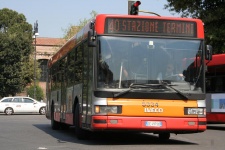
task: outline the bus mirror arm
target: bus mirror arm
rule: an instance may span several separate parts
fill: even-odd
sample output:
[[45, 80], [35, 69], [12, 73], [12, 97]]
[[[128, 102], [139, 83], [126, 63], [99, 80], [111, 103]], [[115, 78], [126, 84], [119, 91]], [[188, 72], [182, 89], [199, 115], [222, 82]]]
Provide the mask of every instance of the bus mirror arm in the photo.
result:
[[212, 61], [212, 46], [210, 45], [206, 45], [205, 59], [210, 61], [211, 59]]
[[95, 25], [94, 27], [95, 23], [96, 22], [91, 22], [89, 27], [90, 29], [88, 32], [88, 46], [91, 47], [96, 47], [97, 43], [96, 45], [96, 36]]
[[88, 31], [88, 46], [91, 47], [96, 47], [97, 43], [96, 45], [96, 33], [93, 29], [93, 31]]

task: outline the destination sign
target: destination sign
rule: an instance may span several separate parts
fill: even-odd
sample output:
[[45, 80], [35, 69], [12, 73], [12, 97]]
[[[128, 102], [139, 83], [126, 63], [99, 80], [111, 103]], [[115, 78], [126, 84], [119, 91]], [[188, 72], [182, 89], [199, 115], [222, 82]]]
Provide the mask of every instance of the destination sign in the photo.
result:
[[196, 22], [185, 21], [175, 20], [168, 20], [154, 19], [126, 18], [106, 18], [105, 29], [105, 33], [108, 34], [131, 34], [136, 35], [134, 34], [143, 35], [166, 36], [189, 37], [196, 37], [197, 35], [197, 27]]

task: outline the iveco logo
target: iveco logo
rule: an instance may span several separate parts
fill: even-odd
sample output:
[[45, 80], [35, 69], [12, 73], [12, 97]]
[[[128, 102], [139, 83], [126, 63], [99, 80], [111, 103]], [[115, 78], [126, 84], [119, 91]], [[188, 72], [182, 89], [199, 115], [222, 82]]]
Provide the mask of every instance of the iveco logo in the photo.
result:
[[164, 111], [163, 108], [144, 108], [144, 112], [149, 113], [162, 113]]

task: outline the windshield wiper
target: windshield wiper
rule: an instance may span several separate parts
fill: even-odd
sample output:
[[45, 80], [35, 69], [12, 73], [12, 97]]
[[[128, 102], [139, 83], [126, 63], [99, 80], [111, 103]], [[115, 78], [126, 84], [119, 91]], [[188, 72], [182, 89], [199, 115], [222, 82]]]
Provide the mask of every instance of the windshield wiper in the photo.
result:
[[123, 91], [118, 93], [114, 94], [114, 97], [117, 97], [126, 93], [134, 89], [139, 88], [151, 88], [149, 89], [153, 91], [155, 89], [152, 87], [157, 87], [162, 84], [143, 84], [131, 83], [129, 87], [129, 89]]
[[126, 93], [132, 90], [133, 89], [132, 85], [133, 87], [133, 83], [128, 87], [130, 88], [126, 90], [118, 93], [114, 94], [114, 97], [117, 97]]
[[167, 89], [171, 89], [175, 91], [180, 95], [186, 99], [187, 100], [189, 99], [188, 95], [186, 95], [179, 90], [173, 87], [173, 85], [169, 84], [166, 82], [161, 81], [161, 83], [157, 84], [138, 84], [132, 83], [129, 87], [129, 89], [123, 91], [118, 93], [114, 94], [114, 97], [117, 97], [122, 95], [130, 91], [131, 91], [136, 88], [151, 88], [151, 90], [155, 89], [153, 87], [163, 86], [167, 88]]
[[179, 90], [173, 87], [173, 85], [166, 83], [168, 82], [161, 81], [161, 85], [163, 85], [168, 88], [170, 88], [177, 92], [177, 93], [183, 97], [187, 100], [189, 99], [188, 95], [186, 95]]

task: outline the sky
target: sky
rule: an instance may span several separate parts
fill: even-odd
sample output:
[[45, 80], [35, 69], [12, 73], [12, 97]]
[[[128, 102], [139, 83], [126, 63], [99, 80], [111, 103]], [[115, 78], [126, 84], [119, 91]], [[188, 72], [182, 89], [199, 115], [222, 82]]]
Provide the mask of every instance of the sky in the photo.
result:
[[[90, 12], [94, 11], [100, 14], [128, 14], [128, 0], [79, 0], [81, 1], [75, 0], [0, 0], [0, 9], [7, 8], [15, 11], [19, 13], [24, 15], [29, 23], [33, 26], [36, 21], [38, 21], [38, 27], [39, 37], [60, 38], [64, 36], [66, 28], [67, 30], [70, 25], [79, 25], [80, 20], [92, 18]], [[139, 10], [142, 10], [156, 13], [162, 16], [179, 16], [173, 13], [168, 11], [169, 10], [164, 9], [164, 5], [167, 4], [167, 0], [141, 0], [141, 5], [139, 6]], [[147, 14], [139, 13], [139, 15], [143, 14], [144, 15], [151, 15]]]

